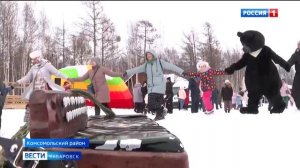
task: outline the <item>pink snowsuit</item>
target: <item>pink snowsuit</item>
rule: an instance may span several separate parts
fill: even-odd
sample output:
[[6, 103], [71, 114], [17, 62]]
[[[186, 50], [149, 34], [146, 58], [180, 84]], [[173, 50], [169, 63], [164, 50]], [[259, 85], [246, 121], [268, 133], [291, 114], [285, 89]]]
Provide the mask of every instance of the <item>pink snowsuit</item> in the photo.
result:
[[216, 75], [223, 75], [225, 74], [224, 70], [214, 70], [210, 68], [205, 68], [207, 69], [204, 69], [200, 72], [192, 72], [188, 73], [188, 76], [197, 76], [201, 78], [201, 89], [203, 92], [203, 100], [205, 107], [208, 112], [212, 112], [213, 110], [213, 106], [211, 100], [212, 92], [216, 87], [215, 83], [213, 79], [213, 76]]

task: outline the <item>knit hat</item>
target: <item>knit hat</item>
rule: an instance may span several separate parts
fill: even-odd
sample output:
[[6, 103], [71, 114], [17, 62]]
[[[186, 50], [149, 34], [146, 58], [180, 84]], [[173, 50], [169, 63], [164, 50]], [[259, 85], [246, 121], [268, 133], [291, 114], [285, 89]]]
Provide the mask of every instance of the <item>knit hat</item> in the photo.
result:
[[230, 84], [230, 82], [227, 78], [227, 80], [225, 80], [225, 84]]
[[42, 57], [42, 54], [40, 50], [36, 50], [38, 51], [34, 51], [29, 54], [29, 57], [32, 59], [34, 59]]

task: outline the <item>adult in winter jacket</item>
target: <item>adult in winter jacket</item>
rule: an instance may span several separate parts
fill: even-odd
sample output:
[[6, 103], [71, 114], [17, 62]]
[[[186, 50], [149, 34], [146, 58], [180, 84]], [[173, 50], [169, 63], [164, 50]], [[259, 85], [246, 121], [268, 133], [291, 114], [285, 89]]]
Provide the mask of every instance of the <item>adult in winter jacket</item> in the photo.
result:
[[292, 87], [292, 91], [291, 94], [295, 102], [297, 108], [300, 110], [300, 42], [299, 40], [297, 48], [295, 52], [288, 61], [288, 62], [290, 65], [291, 66], [295, 65], [296, 74], [295, 74]]
[[188, 106], [190, 102], [190, 101], [189, 97], [190, 99], [189, 90], [187, 87], [186, 89], [184, 89], [186, 94], [186, 98], [184, 99], [184, 103], [183, 108], [184, 110], [188, 110]]
[[171, 114], [172, 112], [173, 114], [173, 83], [171, 82], [171, 78], [169, 77], [168, 76], [166, 86], [166, 90], [165, 95], [166, 93], [166, 107], [168, 111], [167, 112]]
[[215, 105], [216, 105], [216, 109], [218, 109], [219, 103], [219, 97], [218, 99], [219, 95], [219, 91], [216, 87], [212, 92], [212, 99], [211, 97], [212, 101], [212, 104]]
[[[143, 103], [142, 108], [145, 109], [146, 105], [145, 101], [147, 93], [147, 82], [145, 81], [142, 86], [141, 89], [142, 94], [143, 98]], [[147, 100], [148, 102], [148, 99]]]
[[203, 91], [201, 89], [201, 83], [199, 80], [199, 86], [198, 87], [200, 92], [199, 93], [199, 107], [201, 111], [201, 108], [203, 112], [206, 113], [206, 111], [204, 103], [202, 98], [203, 96]]
[[[29, 101], [30, 96], [34, 90], [47, 90], [62, 91], [66, 90], [64, 88], [56, 84], [55, 84], [53, 80], [51, 80], [51, 75], [54, 75], [61, 78], [66, 79], [68, 78], [59, 71], [47, 60], [43, 59], [41, 51], [35, 51], [29, 54], [30, 57], [33, 65], [29, 71], [25, 76], [15, 82], [18, 84], [23, 84], [30, 83], [30, 85], [26, 88], [24, 92], [21, 96], [25, 101]], [[29, 121], [29, 109], [27, 104], [26, 106], [26, 110], [24, 118], [24, 121], [27, 122]]]
[[190, 92], [191, 90], [191, 112], [193, 113], [197, 113], [199, 108], [199, 101], [200, 95], [199, 97], [200, 91], [198, 85], [195, 79], [193, 78], [189, 78], [189, 87], [188, 85]]
[[225, 86], [222, 88], [221, 93], [224, 103], [224, 107], [225, 113], [229, 113], [231, 109], [232, 99], [233, 94], [233, 90], [232, 88], [229, 80], [226, 80], [225, 82]]
[[164, 119], [163, 108], [165, 89], [166, 91], [166, 78], [165, 80], [163, 71], [166, 70], [164, 69], [173, 71], [181, 75], [184, 73], [184, 70], [176, 66], [158, 58], [154, 50], [151, 50], [147, 51], [145, 56], [146, 58], [146, 62], [140, 66], [134, 68], [126, 71], [123, 75], [124, 76], [130, 76], [137, 73], [141, 73], [143, 72], [147, 74], [147, 79], [148, 101], [148, 106], [150, 111], [155, 111], [156, 115], [155, 120], [157, 120]]
[[47, 60], [43, 59], [41, 51], [35, 51], [31, 53], [30, 52], [30, 57], [32, 60], [33, 65], [27, 74], [16, 82], [18, 84], [23, 84], [30, 83], [30, 84], [22, 95], [22, 98], [24, 98], [24, 100], [29, 100], [29, 98], [33, 90], [49, 90], [62, 91], [66, 90], [62, 87], [54, 83], [55, 82], [51, 79], [51, 75], [54, 75], [61, 78], [66, 79], [68, 78], [59, 71]]
[[135, 108], [134, 111], [138, 113], [142, 113], [143, 111], [143, 104], [144, 100], [143, 99], [143, 95], [141, 90], [141, 86], [143, 86], [139, 83], [137, 83], [134, 85], [133, 92], [133, 96]]
[[2, 80], [0, 80], [0, 130], [1, 128], [1, 120], [2, 112], [4, 105], [6, 97], [6, 96], [8, 93], [9, 92], [15, 87], [12, 86], [6, 87]]
[[[119, 77], [123, 75], [121, 73], [113, 72], [109, 69], [105, 67], [101, 66], [101, 62], [99, 58], [95, 57], [94, 57], [89, 60], [89, 64], [93, 67], [92, 68], [82, 76], [77, 78], [68, 78], [69, 81], [73, 82], [80, 81], [84, 81], [88, 79], [90, 79], [93, 85], [95, 92], [95, 98], [106, 107], [109, 108], [107, 103], [110, 103], [110, 95], [108, 86], [106, 80], [105, 75], [108, 75], [112, 77]], [[100, 109], [101, 108], [96, 105], [95, 106], [95, 115], [98, 116], [100, 115]]]

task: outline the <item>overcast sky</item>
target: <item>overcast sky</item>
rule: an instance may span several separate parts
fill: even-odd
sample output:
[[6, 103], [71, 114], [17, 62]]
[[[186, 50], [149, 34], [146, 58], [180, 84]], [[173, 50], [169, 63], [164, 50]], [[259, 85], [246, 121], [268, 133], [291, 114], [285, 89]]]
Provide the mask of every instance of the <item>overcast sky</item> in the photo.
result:
[[[238, 31], [257, 30], [263, 33], [266, 39], [266, 45], [270, 46], [275, 52], [286, 60], [289, 58], [294, 51], [298, 40], [300, 40], [300, 26], [299, 22], [300, 14], [298, 11], [300, 7], [300, 2], [286, 2], [236, 1], [227, 2], [219, 1], [175, 1], [171, 2], [163, 1], [164, 2], [156, 1], [118, 1], [102, 1], [104, 11], [116, 26], [117, 32], [121, 35], [122, 41], [122, 46], [124, 46], [127, 40], [128, 28], [130, 24], [141, 19], [148, 20], [154, 25], [162, 36], [162, 44], [165, 44], [159, 50], [164, 47], [173, 47], [179, 50], [182, 45], [183, 32], [188, 32], [192, 29], [199, 33], [201, 38], [203, 30], [203, 24], [207, 21], [212, 25], [216, 38], [218, 39], [223, 50], [235, 48], [241, 49], [241, 45], [239, 39], [236, 35]], [[50, 21], [52, 26], [61, 24], [64, 18], [67, 29], [75, 30], [74, 23], [78, 22], [80, 17], [85, 16], [86, 10], [80, 1], [67, 2], [65, 1], [51, 1], [45, 2], [36, 0], [33, 4], [36, 10], [44, 10]], [[278, 8], [279, 18], [242, 18], [240, 12], [241, 8]]]

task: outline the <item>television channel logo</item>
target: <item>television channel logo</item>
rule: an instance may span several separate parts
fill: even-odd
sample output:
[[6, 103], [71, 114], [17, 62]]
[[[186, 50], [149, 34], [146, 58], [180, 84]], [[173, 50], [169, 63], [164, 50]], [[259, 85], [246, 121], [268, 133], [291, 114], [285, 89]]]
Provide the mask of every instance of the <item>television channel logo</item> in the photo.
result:
[[277, 18], [278, 16], [278, 9], [276, 8], [265, 9], [253, 8], [250, 8], [246, 9], [241, 9], [241, 17], [266, 17]]
[[46, 151], [23, 151], [23, 160], [48, 160], [48, 156]]
[[55, 151], [23, 151], [23, 160], [80, 160], [82, 159], [82, 155], [80, 151], [67, 151], [63, 152]]

